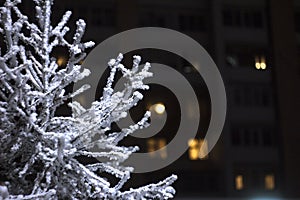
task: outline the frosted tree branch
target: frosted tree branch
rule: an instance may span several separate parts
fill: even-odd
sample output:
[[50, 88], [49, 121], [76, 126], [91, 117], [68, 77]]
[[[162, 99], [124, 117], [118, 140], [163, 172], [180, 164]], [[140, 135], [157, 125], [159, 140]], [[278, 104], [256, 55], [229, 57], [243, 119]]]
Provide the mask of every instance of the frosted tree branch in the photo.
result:
[[[118, 132], [109, 133], [112, 123], [126, 117], [127, 111], [137, 104], [143, 97], [139, 90], [146, 90], [150, 88], [142, 82], [146, 78], [152, 76], [149, 62], [140, 70], [141, 57], [134, 55], [132, 69], [129, 69], [122, 64], [123, 55], [119, 54], [116, 59], [109, 60], [110, 74], [103, 92], [103, 96], [92, 104], [90, 108], [85, 109], [77, 102], [68, 103], [72, 110], [72, 116], [63, 117], [55, 115], [55, 110], [69, 99], [87, 90], [90, 86], [84, 85], [78, 90], [68, 94], [65, 90], [67, 86], [88, 76], [90, 72], [86, 69], [81, 69], [80, 61], [86, 56], [85, 50], [93, 46], [94, 42], [82, 42], [86, 25], [83, 20], [78, 20], [72, 41], [68, 41], [65, 37], [70, 28], [66, 25], [72, 14], [69, 10], [63, 15], [61, 21], [53, 27], [51, 23], [51, 7], [54, 0], [34, 0], [36, 13], [37, 24], [29, 21], [27, 16], [17, 7], [21, 0], [6, 0], [4, 4], [0, 9], [0, 34], [5, 44], [0, 50], [0, 173], [5, 175], [5, 185], [0, 184], [0, 199], [136, 199], [168, 199], [173, 197], [175, 192], [171, 185], [177, 178], [174, 174], [163, 181], [127, 191], [122, 191], [123, 185], [129, 180], [133, 167], [121, 165], [132, 153], [138, 151], [138, 147], [131, 147], [119, 146], [119, 142], [134, 131], [147, 127], [150, 112], [146, 112], [143, 118], [136, 124], [123, 128]], [[55, 58], [51, 56], [54, 48], [60, 46], [69, 49], [68, 61], [65, 68], [59, 67]], [[126, 80], [123, 91], [115, 91], [112, 86], [115, 79], [116, 73], [121, 73]], [[79, 156], [97, 158], [98, 162], [90, 164], [85, 164], [78, 161]], [[105, 177], [101, 176], [101, 172], [113, 175], [118, 180], [116, 185], [112, 185]]]

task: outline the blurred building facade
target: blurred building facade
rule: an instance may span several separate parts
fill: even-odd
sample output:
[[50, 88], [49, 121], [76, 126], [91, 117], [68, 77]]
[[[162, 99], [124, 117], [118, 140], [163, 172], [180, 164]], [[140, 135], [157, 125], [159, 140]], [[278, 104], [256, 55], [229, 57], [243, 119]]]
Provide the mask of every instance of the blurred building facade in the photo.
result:
[[[74, 15], [71, 22], [78, 18], [84, 18], [87, 23], [87, 30], [85, 38], [99, 43], [109, 37], [122, 31], [134, 28], [151, 26], [168, 28], [176, 30], [188, 35], [200, 43], [210, 54], [216, 63], [222, 75], [226, 87], [228, 106], [226, 121], [221, 138], [211, 153], [206, 157], [199, 157], [199, 146], [206, 145], [207, 141], [203, 140], [210, 116], [209, 99], [205, 85], [190, 64], [183, 59], [164, 52], [149, 51], [144, 53], [150, 62], [154, 60], [164, 62], [171, 66], [187, 77], [197, 92], [200, 106], [203, 110], [204, 123], [200, 123], [199, 133], [196, 138], [186, 141], [190, 149], [178, 160], [168, 167], [159, 171], [146, 174], [134, 175], [134, 184], [138, 185], [147, 182], [152, 182], [171, 173], [178, 174], [179, 179], [175, 186], [178, 192], [178, 198], [192, 197], [196, 198], [215, 197], [300, 197], [300, 160], [298, 144], [300, 140], [300, 124], [297, 115], [300, 111], [299, 101], [300, 69], [298, 60], [300, 39], [300, 1], [282, 0], [246, 0], [242, 1], [234, 0], [166, 0], [162, 1], [154, 0], [91, 0], [87, 1], [77, 0], [55, 1], [54, 12], [54, 20], [59, 19], [64, 10], [72, 10]], [[166, 126], [159, 135], [142, 141], [143, 150], [150, 152], [167, 144], [172, 138], [167, 134], [176, 131], [173, 124]], [[167, 96], [161, 95], [164, 89], [158, 87], [151, 97], [146, 98], [151, 103], [163, 103], [166, 107], [169, 116], [173, 107], [178, 105], [173, 103]], [[170, 152], [156, 156], [164, 159]], [[25, 2], [25, 9], [29, 10], [32, 5]], [[64, 55], [57, 54], [63, 64]], [[174, 118], [176, 122], [176, 113], [173, 113]], [[155, 94], [161, 98], [156, 99]]]

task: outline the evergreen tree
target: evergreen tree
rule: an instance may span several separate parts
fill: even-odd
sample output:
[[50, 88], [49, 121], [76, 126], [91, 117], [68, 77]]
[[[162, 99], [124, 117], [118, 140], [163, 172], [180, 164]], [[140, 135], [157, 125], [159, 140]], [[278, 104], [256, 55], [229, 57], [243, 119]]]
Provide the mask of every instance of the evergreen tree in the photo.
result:
[[[86, 55], [85, 50], [93, 46], [94, 42], [81, 42], [87, 24], [82, 20], [78, 20], [76, 24], [76, 31], [71, 42], [64, 38], [69, 29], [66, 25], [71, 15], [70, 11], [66, 12], [57, 26], [52, 26], [50, 19], [53, 0], [35, 0], [36, 23], [29, 21], [27, 16], [23, 14], [17, 6], [22, 0], [7, 0], [0, 9], [0, 37], [4, 42], [0, 51], [0, 174], [6, 184], [0, 184], [0, 198], [21, 199], [148, 199], [167, 199], [172, 198], [175, 192], [171, 185], [177, 178], [174, 174], [163, 181], [123, 192], [122, 187], [130, 177], [133, 168], [121, 165], [132, 153], [137, 151], [139, 147], [127, 147], [118, 145], [121, 140], [135, 130], [146, 127], [150, 113], [146, 112], [144, 116], [138, 123], [125, 128], [118, 132], [111, 131], [111, 124], [125, 117], [128, 110], [135, 105], [143, 97], [139, 90], [145, 90], [149, 87], [143, 84], [143, 79], [153, 75], [149, 72], [150, 64], [146, 63], [143, 68], [139, 70], [140, 56], [134, 56], [132, 70], [121, 64], [122, 54], [108, 62], [110, 73], [101, 98], [93, 103], [90, 108], [85, 109], [77, 102], [72, 102], [68, 104], [72, 109], [72, 116], [55, 116], [56, 109], [69, 99], [89, 88], [84, 84], [80, 89], [71, 93], [66, 93], [65, 88], [71, 84], [89, 75], [89, 70], [81, 68], [80, 62]], [[69, 49], [68, 61], [65, 68], [58, 67], [57, 60], [52, 55], [53, 49], [60, 46]], [[114, 91], [112, 85], [117, 72], [121, 72], [127, 81], [122, 91]], [[77, 156], [84, 156], [98, 158], [99, 162], [91, 164], [83, 164], [78, 161]], [[118, 179], [118, 183], [114, 186], [106, 179], [100, 175], [101, 172], [110, 173]], [[96, 148], [100, 150], [95, 152], [89, 149]]]

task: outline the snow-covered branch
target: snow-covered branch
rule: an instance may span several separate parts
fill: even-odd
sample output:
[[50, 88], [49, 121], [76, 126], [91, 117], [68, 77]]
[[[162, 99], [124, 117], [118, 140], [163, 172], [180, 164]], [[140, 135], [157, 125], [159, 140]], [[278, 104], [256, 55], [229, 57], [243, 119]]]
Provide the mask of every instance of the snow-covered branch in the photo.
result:
[[[27, 16], [17, 7], [21, 0], [6, 0], [5, 4], [0, 9], [0, 34], [5, 44], [0, 50], [0, 174], [4, 174], [6, 186], [0, 186], [0, 198], [7, 198], [3, 195], [10, 194], [9, 199], [85, 199], [89, 198], [102, 199], [165, 199], [172, 198], [175, 192], [170, 185], [177, 179], [174, 175], [158, 183], [127, 191], [121, 191], [124, 184], [130, 177], [133, 167], [121, 165], [132, 153], [138, 151], [138, 147], [131, 147], [119, 146], [119, 142], [134, 131], [147, 127], [150, 112], [146, 112], [143, 118], [136, 124], [123, 128], [118, 132], [111, 133], [111, 124], [127, 116], [127, 111], [137, 104], [143, 97], [139, 90], [147, 90], [149, 87], [143, 83], [144, 78], [152, 76], [149, 62], [140, 70], [141, 57], [134, 55], [132, 70], [122, 64], [123, 55], [119, 54], [116, 59], [109, 60], [110, 73], [101, 98], [93, 103], [90, 108], [85, 109], [77, 102], [68, 103], [72, 110], [72, 116], [63, 117], [55, 115], [55, 110], [69, 99], [87, 90], [90, 86], [84, 85], [78, 90], [67, 94], [65, 87], [89, 75], [89, 70], [81, 68], [80, 62], [86, 55], [85, 50], [93, 46], [94, 42], [81, 42], [86, 26], [84, 20], [78, 20], [72, 41], [68, 41], [65, 36], [70, 29], [67, 24], [72, 12], [67, 11], [57, 25], [51, 26], [51, 7], [54, 0], [34, 0], [36, 13], [37, 24], [29, 21]], [[64, 68], [58, 66], [56, 58], [52, 57], [53, 48], [60, 46], [69, 49], [68, 62]], [[117, 72], [121, 73], [126, 80], [123, 91], [115, 91], [112, 86]], [[108, 173], [118, 178], [118, 183], [112, 187], [110, 182], [100, 175], [100, 172]], [[98, 162], [86, 165], [78, 161], [79, 156], [98, 158]]]

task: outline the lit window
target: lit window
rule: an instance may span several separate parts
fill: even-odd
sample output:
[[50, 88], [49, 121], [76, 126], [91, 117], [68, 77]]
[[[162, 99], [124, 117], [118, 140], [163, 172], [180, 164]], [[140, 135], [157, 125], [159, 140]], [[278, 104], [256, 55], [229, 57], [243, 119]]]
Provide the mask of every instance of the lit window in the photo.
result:
[[166, 140], [164, 139], [160, 139], [159, 138], [158, 143], [159, 154], [162, 159], [166, 159], [167, 157], [167, 153], [166, 148], [164, 148], [166, 145]]
[[164, 148], [166, 145], [166, 140], [164, 139], [148, 139], [147, 143], [148, 151], [150, 155], [150, 157], [161, 157], [159, 158], [166, 159], [167, 157], [167, 152], [166, 148]]
[[243, 176], [241, 175], [237, 175], [235, 178], [235, 189], [238, 190], [242, 190], [244, 187]]
[[275, 187], [275, 179], [273, 174], [269, 174], [265, 176], [265, 189], [269, 190], [273, 190]]
[[260, 69], [260, 65], [259, 58], [257, 55], [255, 58], [255, 67], [256, 69]]
[[266, 65], [266, 60], [264, 56], [259, 56], [261, 57], [257, 56], [255, 58], [255, 68], [259, 70], [265, 70], [267, 66]]
[[148, 139], [147, 142], [148, 152], [149, 152], [151, 157], [154, 157], [155, 155], [154, 151], [156, 150], [155, 141], [154, 139]]
[[62, 57], [59, 57], [57, 60], [57, 64], [58, 66], [62, 66], [66, 64], [66, 58]]
[[188, 145], [189, 143], [189, 158], [192, 160], [197, 160], [198, 158], [198, 154], [199, 150], [198, 145], [198, 140], [196, 139], [190, 139]]
[[207, 140], [203, 139], [198, 139], [200, 140], [194, 139], [190, 139], [188, 143], [189, 147], [189, 158], [192, 160], [196, 160], [200, 159], [203, 160], [208, 158], [208, 149]]

